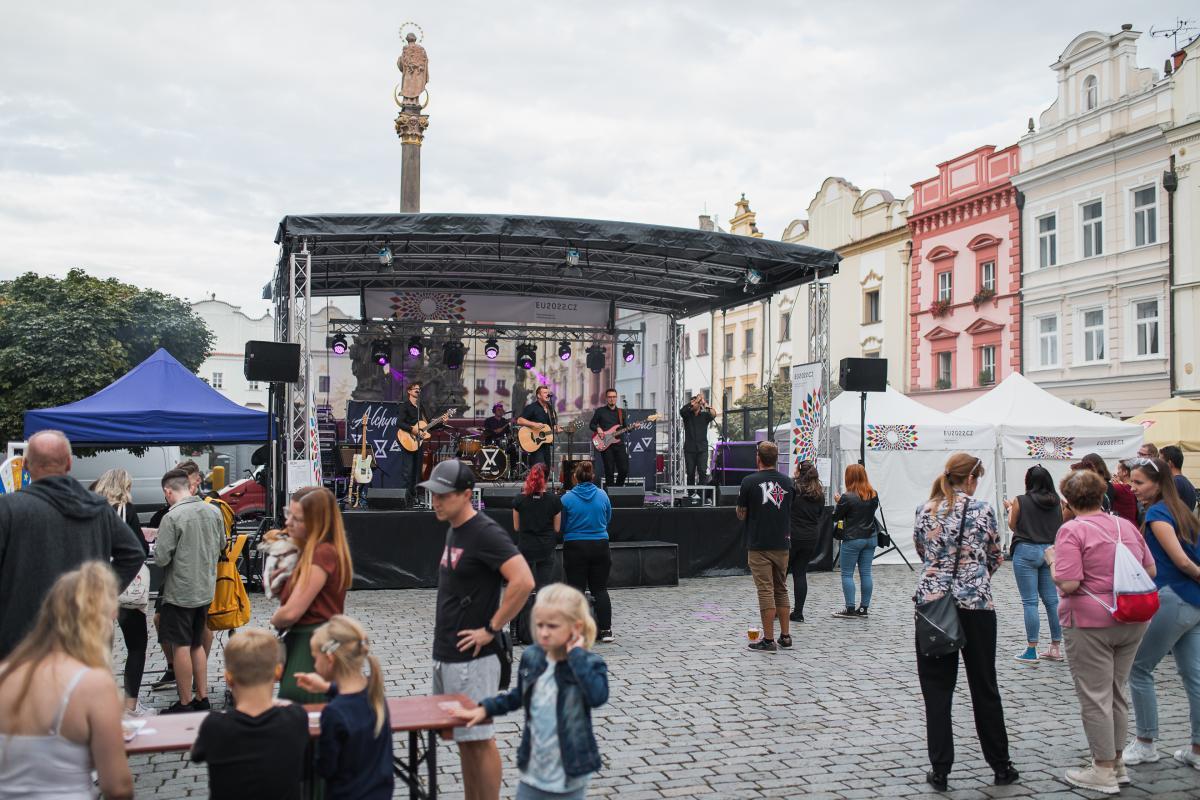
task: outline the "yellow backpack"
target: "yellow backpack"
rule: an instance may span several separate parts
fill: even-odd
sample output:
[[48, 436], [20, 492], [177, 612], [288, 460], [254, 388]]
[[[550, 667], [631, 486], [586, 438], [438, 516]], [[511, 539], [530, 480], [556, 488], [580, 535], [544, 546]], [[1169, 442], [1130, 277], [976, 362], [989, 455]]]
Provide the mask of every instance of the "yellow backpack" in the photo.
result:
[[235, 516], [233, 509], [227, 502], [218, 498], [206, 497], [203, 502], [211, 505], [221, 513], [225, 531], [227, 542], [231, 540], [234, 528]]
[[216, 585], [213, 599], [208, 611], [207, 625], [209, 629], [214, 631], [234, 629], [247, 624], [251, 617], [250, 601], [241, 576], [237, 569], [237, 560], [249, 536], [243, 534], [236, 537], [231, 544], [222, 551], [218, 561]]

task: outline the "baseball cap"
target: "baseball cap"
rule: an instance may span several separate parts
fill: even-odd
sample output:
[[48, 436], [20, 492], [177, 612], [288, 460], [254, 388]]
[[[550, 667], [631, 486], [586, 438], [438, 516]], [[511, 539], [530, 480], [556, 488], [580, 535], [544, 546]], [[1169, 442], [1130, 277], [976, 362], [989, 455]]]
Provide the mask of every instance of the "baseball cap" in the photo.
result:
[[433, 467], [429, 479], [417, 485], [434, 494], [441, 494], [472, 489], [475, 485], [475, 477], [469, 465], [457, 459], [449, 459], [439, 463]]

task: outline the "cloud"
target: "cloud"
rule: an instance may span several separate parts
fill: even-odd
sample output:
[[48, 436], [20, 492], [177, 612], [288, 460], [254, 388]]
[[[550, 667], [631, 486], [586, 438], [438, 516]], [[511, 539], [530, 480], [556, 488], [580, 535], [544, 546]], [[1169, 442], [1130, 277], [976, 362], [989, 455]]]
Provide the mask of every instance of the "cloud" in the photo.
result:
[[[399, 23], [416, 16], [431, 58], [430, 126], [423, 152], [423, 209], [611, 218], [690, 226], [705, 207], [726, 220], [741, 191], [751, 199], [763, 231], [774, 238], [804, 210], [826, 176], [842, 175], [864, 189], [879, 185], [902, 197], [940, 161], [983, 144], [1010, 145], [1053, 99], [1055, 79], [1048, 66], [1075, 35], [1089, 28], [1110, 31], [1129, 20], [1140, 31], [1167, 24], [1186, 9], [1181, 2], [1144, 2], [1134, 15], [1117, 2], [1045, 4], [1019, 0], [1004, 7], [962, 2], [828, 4], [681, 2], [582, 4], [459, 1], [421, 7], [374, 2], [154, 5], [122, 0], [100, 6], [79, 0], [9, 8], [0, 45], [0, 279], [30, 269], [61, 274], [74, 265], [194, 299], [210, 292], [257, 313], [276, 255], [275, 226], [288, 213], [397, 210], [401, 151], [392, 127]], [[1142, 36], [1139, 62], [1160, 69], [1170, 42]]]

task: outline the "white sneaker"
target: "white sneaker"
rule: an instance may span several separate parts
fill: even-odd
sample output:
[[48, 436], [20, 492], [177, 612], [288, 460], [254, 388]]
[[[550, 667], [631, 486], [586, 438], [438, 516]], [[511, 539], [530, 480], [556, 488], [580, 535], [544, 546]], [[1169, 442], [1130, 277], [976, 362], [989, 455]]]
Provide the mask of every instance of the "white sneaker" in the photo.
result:
[[145, 706], [139, 701], [138, 701], [133, 709], [126, 709], [123, 714], [123, 717], [128, 719], [145, 717], [148, 716], [153, 715], [153, 711]]
[[1177, 750], [1174, 754], [1175, 760], [1188, 765], [1196, 769], [1200, 769], [1200, 755], [1194, 753], [1191, 747], [1187, 747]]
[[1161, 757], [1152, 743], [1146, 743], [1135, 737], [1124, 749], [1122, 756], [1122, 760], [1125, 765], [1136, 765], [1144, 763], [1151, 763], [1159, 761]]
[[1077, 787], [1106, 794], [1117, 794], [1120, 790], [1114, 768], [1097, 766], [1093, 764], [1083, 768], [1074, 768], [1066, 770], [1065, 777], [1068, 783]]

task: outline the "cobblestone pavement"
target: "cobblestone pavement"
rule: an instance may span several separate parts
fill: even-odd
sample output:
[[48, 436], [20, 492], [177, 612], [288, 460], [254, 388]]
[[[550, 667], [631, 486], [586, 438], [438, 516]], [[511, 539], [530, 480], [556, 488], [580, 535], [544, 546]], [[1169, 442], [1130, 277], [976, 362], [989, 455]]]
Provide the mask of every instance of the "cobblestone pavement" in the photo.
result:
[[[841, 603], [840, 582], [831, 572], [811, 575], [806, 623], [794, 626], [795, 648], [772, 656], [745, 650], [745, 627], [757, 617], [754, 592], [748, 576], [689, 580], [674, 588], [632, 589], [613, 592], [616, 643], [596, 646], [609, 665], [611, 701], [593, 715], [605, 769], [592, 780], [589, 795], [635, 800], [664, 797], [784, 798], [850, 798], [938, 796], [926, 787], [923, 711], [915, 672], [910, 599], [915, 577], [903, 566], [878, 567], [870, 620], [839, 620], [829, 616]], [[1060, 779], [1064, 768], [1084, 763], [1087, 752], [1067, 665], [1045, 662], [1031, 668], [1011, 660], [1024, 643], [1020, 607], [1010, 568], [1005, 564], [995, 581], [1001, 632], [998, 665], [1014, 760], [1023, 777], [1018, 786], [994, 787], [974, 733], [965, 678], [961, 677], [955, 712], [958, 759], [947, 796], [962, 799], [994, 797], [1074, 798], [1100, 796], [1070, 787]], [[391, 696], [429, 692], [431, 630], [435, 593], [430, 590], [351, 592], [347, 611], [367, 624], [385, 669]], [[1169, 754], [1188, 741], [1187, 703], [1171, 658], [1159, 667], [1162, 762], [1129, 768], [1134, 782], [1121, 797], [1200, 798], [1200, 772], [1174, 761]], [[166, 798], [207, 793], [206, 774], [177, 754], [131, 759], [139, 795]], [[508, 716], [496, 726], [505, 767], [503, 796], [511, 798], [516, 786], [515, 754], [521, 720]], [[439, 749], [440, 787], [447, 797], [462, 796], [459, 765], [453, 745]], [[209, 667], [215, 698], [222, 693], [220, 645]], [[265, 622], [268, 605], [256, 594], [255, 622]], [[161, 654], [155, 654], [145, 680], [161, 674]], [[167, 706], [171, 692], [151, 694], [154, 707]]]

